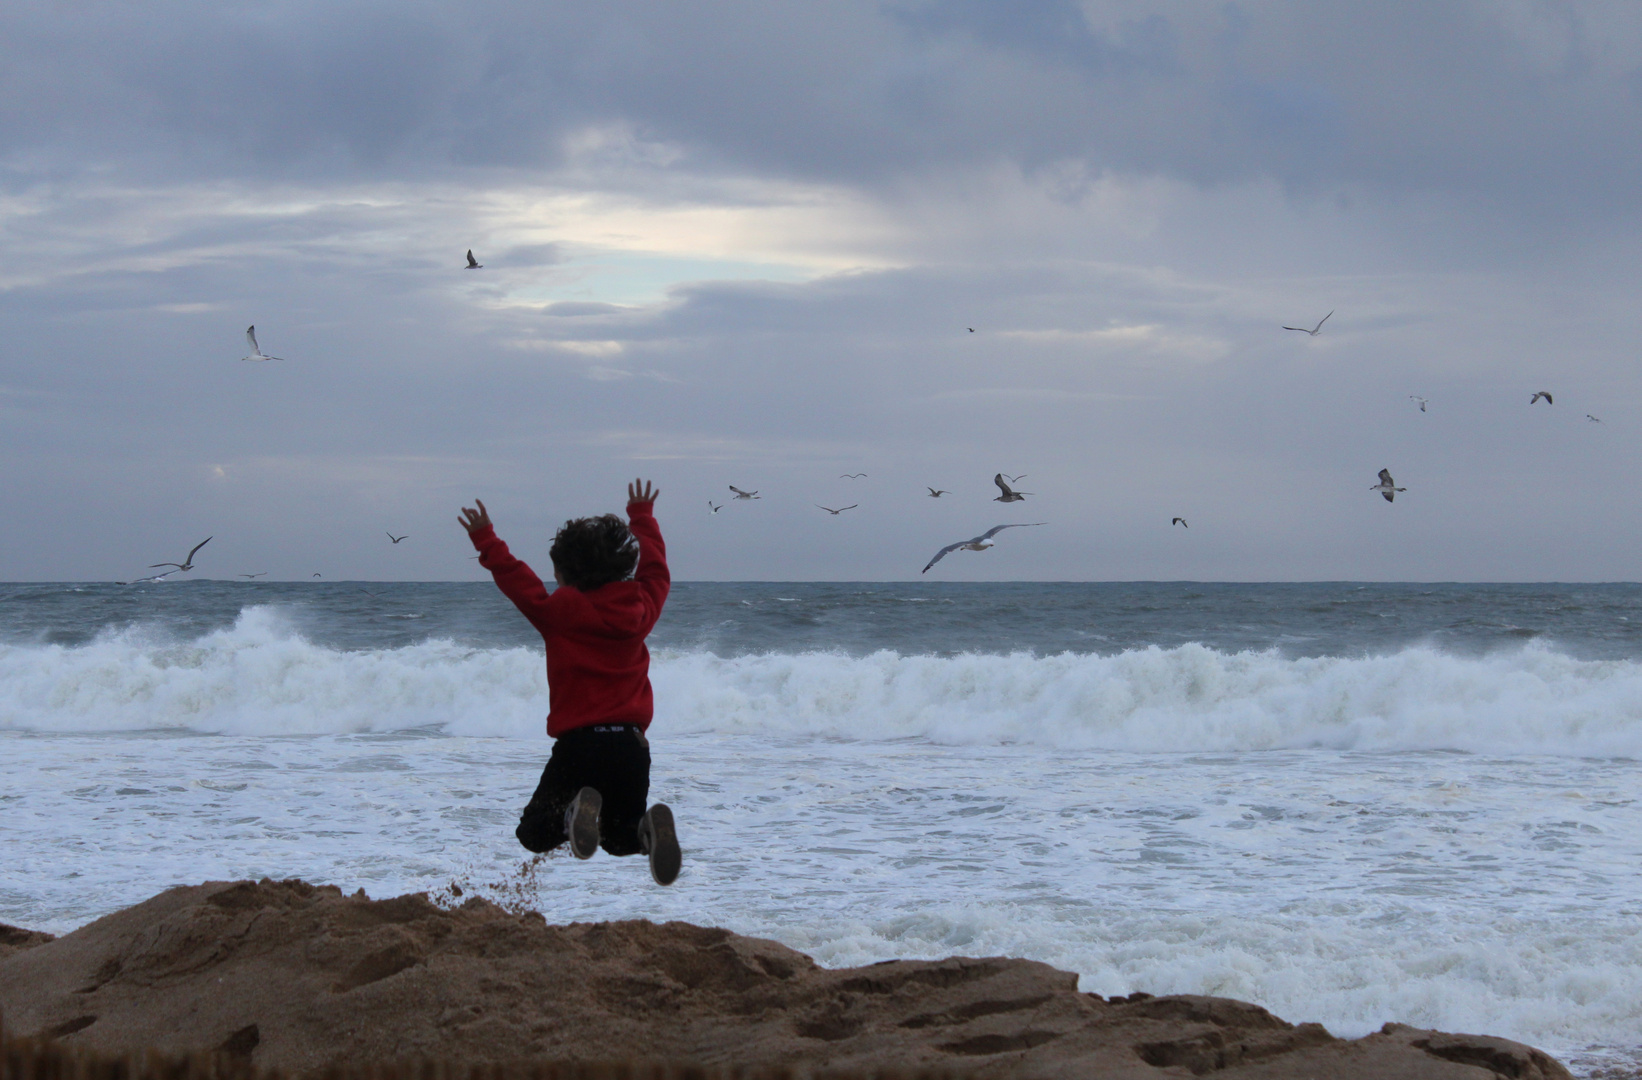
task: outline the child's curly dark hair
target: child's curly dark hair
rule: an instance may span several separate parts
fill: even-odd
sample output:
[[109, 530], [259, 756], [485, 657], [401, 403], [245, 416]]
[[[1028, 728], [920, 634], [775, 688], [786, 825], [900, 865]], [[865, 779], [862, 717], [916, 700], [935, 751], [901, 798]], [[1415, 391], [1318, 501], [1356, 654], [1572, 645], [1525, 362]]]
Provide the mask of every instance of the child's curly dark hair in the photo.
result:
[[568, 520], [557, 533], [548, 554], [564, 583], [585, 592], [594, 590], [606, 584], [627, 579], [634, 573], [639, 556], [639, 548], [626, 523], [617, 514]]

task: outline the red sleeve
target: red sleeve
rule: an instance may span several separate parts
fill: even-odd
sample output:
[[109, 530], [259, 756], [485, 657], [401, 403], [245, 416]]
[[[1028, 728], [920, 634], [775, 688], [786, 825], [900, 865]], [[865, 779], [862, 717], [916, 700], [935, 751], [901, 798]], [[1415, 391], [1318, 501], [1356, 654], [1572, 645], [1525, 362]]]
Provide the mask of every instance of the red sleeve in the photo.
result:
[[653, 512], [653, 502], [633, 502], [628, 504], [629, 528], [640, 544], [640, 556], [634, 579], [639, 586], [644, 610], [644, 633], [648, 634], [659, 617], [670, 588], [670, 574], [666, 561], [665, 545]]
[[470, 539], [480, 556], [480, 565], [491, 572], [498, 587], [532, 624], [543, 630], [548, 620], [550, 595], [540, 579], [527, 564], [511, 555], [507, 545], [496, 536], [493, 528], [487, 527], [470, 533]]

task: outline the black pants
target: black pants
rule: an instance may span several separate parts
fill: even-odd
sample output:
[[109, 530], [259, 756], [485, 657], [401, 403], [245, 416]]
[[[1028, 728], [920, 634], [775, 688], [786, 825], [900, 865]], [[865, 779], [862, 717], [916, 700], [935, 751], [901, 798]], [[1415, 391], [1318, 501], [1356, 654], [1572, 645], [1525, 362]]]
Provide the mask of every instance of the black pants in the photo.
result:
[[600, 792], [603, 800], [600, 816], [601, 847], [609, 854], [619, 856], [640, 853], [637, 825], [647, 808], [650, 759], [648, 743], [642, 732], [634, 725], [600, 725], [570, 730], [557, 738], [535, 793], [523, 811], [515, 835], [526, 849], [539, 853], [553, 849], [567, 840], [563, 819], [568, 806], [581, 787], [589, 786]]

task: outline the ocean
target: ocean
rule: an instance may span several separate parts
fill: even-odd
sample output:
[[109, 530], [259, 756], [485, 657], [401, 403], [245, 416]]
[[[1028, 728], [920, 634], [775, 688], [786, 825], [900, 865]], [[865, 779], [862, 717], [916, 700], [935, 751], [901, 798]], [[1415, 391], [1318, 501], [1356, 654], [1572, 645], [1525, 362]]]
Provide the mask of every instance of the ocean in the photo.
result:
[[1084, 991], [1223, 994], [1354, 1037], [1390, 1021], [1521, 1039], [1560, 1056], [1582, 1075], [1642, 1075], [1642, 585], [677, 583], [653, 639], [652, 797], [676, 808], [686, 863], [676, 886], [656, 888], [638, 859], [527, 858], [511, 831], [549, 750], [541, 640], [489, 583], [308, 583], [168, 581], [143, 585], [0, 585], [0, 921], [60, 933], [175, 884], [246, 877], [297, 877], [381, 896], [459, 888], [541, 911], [549, 920], [680, 919], [779, 940], [834, 966], [958, 954], [1024, 956], [1079, 973]]

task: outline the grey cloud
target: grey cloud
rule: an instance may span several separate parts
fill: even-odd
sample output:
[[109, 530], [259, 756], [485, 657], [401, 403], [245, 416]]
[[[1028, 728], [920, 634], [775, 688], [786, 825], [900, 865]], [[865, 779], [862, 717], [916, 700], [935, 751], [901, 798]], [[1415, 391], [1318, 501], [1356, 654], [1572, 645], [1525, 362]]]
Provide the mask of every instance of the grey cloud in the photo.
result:
[[1382, 193], [1439, 192], [1544, 214], [1633, 210], [1642, 152], [1642, 51], [1642, 12], [1589, 5], [1540, 5], [1526, 22], [1489, 5], [1104, 4], [1040, 1], [873, 4], [780, 7], [742, 2], [701, 6], [479, 3], [454, 11], [394, 5], [235, 7], [188, 3], [103, 7], [68, 28], [45, 8], [14, 8], [0, 20], [0, 134], [15, 184], [62, 167], [120, 164], [168, 176], [360, 177], [563, 166], [568, 135], [589, 125], [623, 124], [643, 141], [676, 143], [687, 157], [659, 168], [741, 171], [874, 186], [1006, 158], [1032, 170], [1075, 159], [1091, 167], [1220, 184], [1269, 177], [1302, 192], [1348, 185]]

